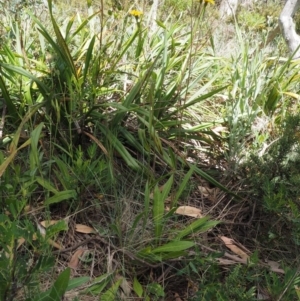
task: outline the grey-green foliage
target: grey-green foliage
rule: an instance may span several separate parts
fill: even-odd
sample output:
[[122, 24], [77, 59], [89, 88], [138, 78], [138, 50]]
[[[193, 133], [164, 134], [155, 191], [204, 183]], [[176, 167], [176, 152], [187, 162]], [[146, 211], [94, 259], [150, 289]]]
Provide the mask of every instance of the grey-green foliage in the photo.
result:
[[253, 190], [253, 194], [267, 214], [272, 213], [276, 215], [280, 214], [280, 218], [282, 222], [290, 224], [294, 243], [300, 244], [300, 215], [299, 204], [300, 182], [300, 140], [299, 136], [300, 122], [300, 115], [296, 115], [287, 117], [281, 127], [281, 134], [278, 140], [272, 144], [263, 156], [256, 155], [252, 155], [250, 161], [244, 165], [246, 173], [245, 175], [251, 184]]
[[205, 272], [205, 277], [199, 281], [199, 288], [195, 296], [188, 300], [195, 301], [206, 301], [210, 300], [227, 301], [232, 300], [237, 301], [241, 300], [246, 301], [254, 301], [259, 300], [259, 294], [263, 293], [264, 295], [269, 297], [269, 300], [278, 300], [280, 296], [282, 301], [298, 300], [294, 289], [292, 283], [297, 283], [298, 279], [294, 281], [295, 274], [295, 270], [290, 270], [286, 269], [284, 277], [266, 269], [263, 269], [255, 264], [251, 268], [250, 265], [237, 265], [228, 269], [226, 272], [221, 273], [215, 265], [211, 265]]

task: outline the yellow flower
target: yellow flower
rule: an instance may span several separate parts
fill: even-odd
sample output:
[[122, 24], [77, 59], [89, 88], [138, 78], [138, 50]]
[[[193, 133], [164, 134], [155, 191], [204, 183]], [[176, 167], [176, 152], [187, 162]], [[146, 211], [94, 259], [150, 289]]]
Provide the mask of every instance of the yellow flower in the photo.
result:
[[132, 16], [137, 17], [141, 17], [139, 16], [143, 15], [143, 12], [136, 10], [132, 10], [129, 12]]
[[[215, 1], [213, 0], [203, 0], [205, 4], [209, 4], [207, 3], [214, 5], [215, 3]], [[202, 0], [199, 1], [202, 2]]]

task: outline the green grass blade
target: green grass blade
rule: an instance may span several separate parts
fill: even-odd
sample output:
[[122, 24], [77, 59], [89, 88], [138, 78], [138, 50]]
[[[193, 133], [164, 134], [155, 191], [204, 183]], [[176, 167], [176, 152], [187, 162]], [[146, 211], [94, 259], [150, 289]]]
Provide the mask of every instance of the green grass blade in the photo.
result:
[[[149, 79], [158, 59], [160, 54], [163, 49], [157, 54], [157, 56], [151, 66], [150, 66], [145, 74], [142, 79], [138, 80], [137, 82], [132, 88], [129, 93], [126, 97], [122, 104], [124, 107], [129, 108], [132, 103], [134, 103], [134, 101], [136, 97], [141, 90], [143, 86], [147, 81]], [[124, 118], [126, 116], [127, 112], [120, 112], [116, 114], [111, 123], [113, 129], [114, 128], [118, 126], [119, 126], [121, 122]]]
[[143, 293], [143, 288], [139, 281], [138, 280], [136, 276], [135, 275], [133, 282], [133, 290], [137, 295], [140, 299], [142, 297]]
[[[9, 93], [7, 89], [4, 81], [1, 75], [0, 76], [0, 89], [5, 100], [5, 104], [7, 105], [8, 110], [8, 114], [12, 117], [14, 122], [18, 121], [19, 118], [18, 115], [16, 108], [11, 98], [10, 97]], [[1, 68], [0, 70], [1, 72]]]
[[174, 176], [172, 175], [164, 185], [162, 190], [161, 193], [161, 198], [163, 201], [164, 202], [167, 198], [168, 197], [171, 190], [173, 184]]
[[196, 244], [195, 243], [190, 241], [175, 241], [168, 243], [156, 248], [150, 251], [153, 253], [164, 253], [178, 251], [182, 251], [192, 247]]
[[100, 300], [103, 301], [113, 301], [117, 300], [116, 296], [120, 285], [121, 285], [122, 279], [119, 279], [101, 296]]
[[14, 150], [10, 151], [10, 154], [0, 166], [0, 178], [1, 178], [6, 169], [9, 165], [14, 159], [14, 158], [19, 150], [30, 145], [31, 141], [31, 139], [29, 139], [23, 143], [18, 149], [12, 149]]
[[132, 35], [128, 41], [123, 45], [123, 49], [122, 50], [118, 56], [115, 60], [111, 68], [111, 70], [116, 70], [116, 67], [119, 62], [122, 58], [126, 52], [133, 43], [134, 41], [138, 36], [140, 29], [138, 28]]
[[69, 280], [67, 289], [65, 290], [67, 291], [72, 290], [79, 287], [80, 286], [81, 286], [86, 283], [90, 280], [90, 277], [84, 276], [76, 278], [74, 278]]
[[53, 192], [51, 193], [58, 194], [59, 192], [59, 191], [51, 185], [51, 183], [44, 179], [38, 176], [36, 176], [35, 179], [38, 183], [39, 184], [48, 191]]
[[70, 268], [66, 268], [63, 272], [61, 272], [54, 284], [51, 291], [49, 295], [50, 300], [58, 301], [62, 300], [61, 299], [64, 295], [67, 289], [70, 277]]
[[45, 200], [44, 204], [47, 205], [48, 205], [61, 202], [65, 200], [74, 199], [76, 199], [77, 195], [76, 191], [74, 190], [64, 190], [66, 191], [61, 191], [52, 197], [49, 198]]
[[228, 85], [227, 85], [220, 88], [214, 90], [210, 92], [200, 96], [192, 100], [181, 106], [175, 110], [170, 114], [167, 116], [169, 117], [191, 106], [202, 101], [206, 100], [210, 98], [216, 94], [220, 92], [228, 87]]
[[69, 20], [69, 22], [67, 24], [65, 32], [65, 38], [67, 42], [70, 32], [71, 34], [71, 29], [74, 23], [75, 17], [76, 16], [72, 16]]
[[177, 203], [181, 195], [185, 189], [188, 182], [195, 171], [195, 166], [193, 165], [191, 165], [190, 169], [186, 175], [184, 177], [178, 189], [174, 198], [173, 200], [172, 198], [172, 203], [171, 207], [173, 207], [177, 206]]
[[87, 18], [79, 25], [75, 31], [70, 34], [69, 40], [71, 40], [75, 37], [76, 37], [79, 32], [83, 29], [85, 29], [89, 21], [99, 14], [99, 12], [95, 12], [95, 13], [91, 15]]
[[38, 109], [45, 105], [45, 102], [41, 103], [39, 103], [31, 107], [22, 120], [14, 136], [10, 146], [10, 152], [14, 152], [17, 148], [18, 142], [19, 144], [19, 139], [24, 126], [27, 121], [31, 118], [33, 114], [35, 114]]
[[197, 233], [200, 232], [204, 232], [212, 228], [218, 224], [220, 223], [217, 221], [209, 221], [207, 216], [202, 218], [197, 220], [191, 224], [189, 225], [177, 235], [175, 239], [178, 240], [191, 234]]
[[[223, 191], [228, 193], [237, 198], [238, 199], [242, 198], [229, 190], [224, 186], [212, 177], [205, 172], [200, 169], [197, 167], [194, 168], [196, 174], [197, 174], [203, 178], [210, 183], [219, 188]], [[189, 163], [188, 165], [191, 167], [191, 166]]]
[[44, 97], [45, 98], [49, 95], [49, 91], [46, 85], [42, 82], [36, 77], [29, 72], [22, 68], [23, 67], [13, 66], [13, 65], [0, 62], [0, 66], [4, 69], [15, 72], [16, 73], [26, 77], [34, 81], [37, 85], [40, 91]]
[[43, 129], [44, 123], [40, 123], [31, 133], [30, 138], [31, 136], [31, 142], [30, 159], [31, 157], [34, 161], [32, 165], [31, 166], [31, 170], [32, 170], [39, 165], [39, 157], [38, 144], [40, 137], [42, 129]]
[[125, 147], [122, 143], [109, 129], [104, 127], [101, 125], [99, 125], [99, 127], [108, 140], [112, 146], [124, 160], [128, 166], [134, 170], [140, 170], [141, 168], [138, 162], [138, 161], [133, 158]]
[[60, 52], [59, 52], [62, 56], [62, 57], [67, 64], [68, 66], [68, 68], [76, 79], [77, 79], [77, 74], [76, 69], [74, 64], [73, 59], [71, 55], [68, 47], [64, 39], [56, 22], [53, 15], [52, 10], [52, 0], [48, 0], [49, 11], [51, 19], [52, 24], [56, 35], [58, 45], [60, 49]]
[[86, 82], [86, 79], [88, 72], [90, 64], [92, 60], [93, 55], [93, 51], [95, 42], [95, 37], [94, 35], [90, 42], [89, 46], [87, 50], [85, 61], [84, 69], [83, 74], [83, 84], [87, 83]]
[[163, 227], [164, 204], [164, 199], [162, 198], [162, 194], [159, 189], [157, 185], [156, 185], [154, 189], [153, 204], [153, 213], [154, 231], [154, 235], [157, 243], [159, 243], [160, 238], [161, 238]]

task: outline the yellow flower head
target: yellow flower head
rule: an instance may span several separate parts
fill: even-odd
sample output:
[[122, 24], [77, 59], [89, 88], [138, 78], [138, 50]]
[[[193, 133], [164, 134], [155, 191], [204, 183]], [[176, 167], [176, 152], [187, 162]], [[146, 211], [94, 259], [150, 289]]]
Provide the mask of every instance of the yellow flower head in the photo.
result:
[[200, 0], [200, 2], [204, 1], [205, 4], [209, 4], [207, 3], [214, 5], [215, 3], [215, 1], [213, 0]]
[[137, 17], [141, 17], [139, 16], [143, 15], [143, 12], [136, 10], [132, 10], [129, 12], [132, 16]]

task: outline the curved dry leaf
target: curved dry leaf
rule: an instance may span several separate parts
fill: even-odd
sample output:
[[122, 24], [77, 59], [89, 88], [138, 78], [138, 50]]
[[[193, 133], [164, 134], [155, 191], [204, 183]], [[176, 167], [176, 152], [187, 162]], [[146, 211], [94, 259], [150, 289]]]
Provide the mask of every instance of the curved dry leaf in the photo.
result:
[[269, 260], [267, 260], [267, 264], [269, 265], [271, 271], [275, 272], [276, 273], [285, 274], [284, 270], [279, 268], [280, 264], [277, 262]]
[[207, 188], [209, 187], [202, 186], [198, 186], [198, 188], [201, 193], [204, 197], [208, 197], [211, 193], [212, 195], [212, 189]]
[[40, 224], [45, 228], [46, 228], [59, 222], [59, 220], [44, 220], [46, 221], [41, 221]]
[[190, 206], [179, 206], [175, 212], [176, 213], [182, 215], [198, 218], [202, 218], [203, 216], [201, 210], [197, 208]]
[[81, 233], [87, 234], [96, 233], [95, 229], [91, 227], [81, 224], [76, 224], [75, 227], [75, 231]]
[[123, 277], [119, 275], [116, 275], [116, 280], [122, 279], [121, 280], [120, 286], [122, 289], [121, 299], [125, 300], [129, 300], [128, 299], [132, 290], [132, 286], [131, 282], [128, 281]]
[[69, 267], [73, 269], [76, 269], [78, 266], [79, 261], [79, 257], [83, 255], [82, 254], [86, 251], [83, 249], [80, 249], [76, 250], [76, 251], [71, 258], [69, 263], [68, 266]]
[[47, 228], [48, 227], [56, 224], [63, 221], [68, 228], [69, 218], [70, 217], [66, 217], [66, 218], [59, 220], [49, 220], [41, 221], [40, 224], [45, 228]]
[[17, 251], [19, 249], [21, 245], [25, 242], [25, 240], [22, 236], [21, 238], [19, 238], [17, 242], [18, 242], [17, 247]]
[[249, 255], [243, 250], [246, 250], [246, 248], [241, 245], [237, 243], [232, 239], [228, 238], [224, 236], [221, 236], [220, 238], [225, 244], [227, 248], [231, 250], [231, 251], [239, 256], [243, 259], [248, 259], [249, 257]]
[[174, 296], [175, 300], [176, 301], [182, 301], [182, 300], [179, 295], [179, 294], [175, 292]]
[[47, 242], [51, 245], [59, 250], [62, 250], [63, 248], [60, 244], [56, 242], [51, 239], [48, 239]]
[[221, 126], [217, 126], [213, 128], [210, 129], [216, 134], [223, 133], [225, 132], [227, 133], [229, 132], [227, 127]]
[[37, 228], [41, 235], [44, 236], [46, 235], [46, 231], [45, 228], [38, 223], [37, 224]]
[[24, 213], [29, 213], [27, 212], [31, 211], [31, 206], [30, 205], [26, 205], [24, 208]]

